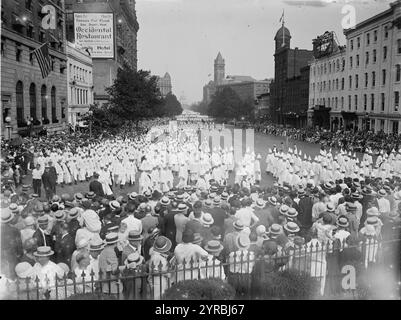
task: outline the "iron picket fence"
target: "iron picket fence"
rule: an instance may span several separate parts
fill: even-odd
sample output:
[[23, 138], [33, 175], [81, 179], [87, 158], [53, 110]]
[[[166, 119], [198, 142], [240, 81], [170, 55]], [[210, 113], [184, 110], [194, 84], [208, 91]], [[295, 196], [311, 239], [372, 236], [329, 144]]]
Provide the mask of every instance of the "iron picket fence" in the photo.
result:
[[[355, 267], [355, 261], [343, 258], [351, 253], [358, 256], [357, 263], [360, 268], [360, 272], [383, 266], [394, 270], [394, 281], [400, 284], [400, 239], [385, 241], [372, 239], [355, 246], [347, 246], [345, 242], [336, 246], [331, 243], [323, 245], [318, 242], [282, 249], [274, 250], [267, 255], [258, 255], [252, 251], [231, 253], [221, 263], [218, 259], [184, 261], [177, 263], [174, 257], [165, 265], [160, 262], [158, 266], [146, 264], [139, 266], [135, 269], [129, 269], [125, 266], [113, 271], [104, 272], [100, 271], [96, 275], [93, 270], [88, 274], [77, 275], [73, 272], [65, 273], [63, 277], [55, 276], [54, 280], [47, 277], [41, 279], [37, 276], [33, 279], [28, 278], [8, 281], [7, 285], [11, 297], [20, 300], [63, 300], [73, 295], [89, 293], [109, 295], [116, 299], [132, 300], [151, 299], [163, 299], [163, 293], [173, 285], [181, 281], [211, 278], [219, 278], [232, 285], [236, 289], [238, 298], [243, 299], [255, 298], [255, 285], [260, 286], [265, 276], [274, 273], [288, 271], [308, 275], [318, 283], [317, 294], [312, 297], [316, 299], [359, 299], [358, 290], [362, 285], [356, 281], [356, 286], [352, 287], [352, 280], [349, 288], [341, 288], [341, 283], [344, 279], [345, 275], [341, 268], [349, 262], [350, 268]], [[338, 289], [326, 290], [329, 284], [333, 284]]]

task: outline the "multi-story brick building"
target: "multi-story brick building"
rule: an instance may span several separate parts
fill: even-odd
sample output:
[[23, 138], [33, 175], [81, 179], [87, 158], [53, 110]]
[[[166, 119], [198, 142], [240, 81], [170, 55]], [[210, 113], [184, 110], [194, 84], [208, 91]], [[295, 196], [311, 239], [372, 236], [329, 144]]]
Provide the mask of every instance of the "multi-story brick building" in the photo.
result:
[[[274, 122], [287, 125], [303, 126], [306, 122], [306, 114], [308, 107], [308, 93], [306, 93], [300, 87], [304, 88], [306, 83], [309, 87], [309, 75], [301, 74], [302, 68], [306, 67], [312, 58], [312, 51], [297, 48], [291, 49], [290, 46], [291, 35], [289, 31], [284, 25], [276, 32], [275, 39], [275, 52], [274, 56], [275, 62], [275, 77], [271, 92], [271, 101], [272, 105], [271, 110], [271, 117]], [[297, 99], [301, 96], [301, 100]]]
[[357, 24], [355, 28], [344, 30], [347, 42], [346, 59], [347, 76], [345, 78], [344, 104], [341, 110], [344, 121], [351, 127], [361, 130], [383, 131], [387, 133], [401, 134], [401, 110], [400, 106], [401, 72], [401, 0], [390, 3], [389, 9]]
[[74, 128], [81, 115], [82, 116], [89, 111], [90, 105], [94, 103], [93, 94], [93, 68], [92, 59], [88, 52], [81, 50], [71, 43], [67, 41], [67, 63], [68, 67], [67, 71], [68, 87], [68, 121]]
[[217, 86], [217, 91], [221, 90], [228, 87], [235, 91], [238, 95], [242, 101], [249, 101], [256, 102], [257, 97], [263, 94], [270, 93], [270, 85], [271, 79], [261, 80], [256, 80], [250, 77], [244, 76], [228, 76], [223, 82], [223, 83]]
[[[317, 126], [334, 130], [345, 127], [345, 124], [341, 113], [345, 103], [345, 78], [347, 73], [346, 62], [346, 50], [345, 46], [340, 46], [334, 38], [334, 32], [326, 32], [325, 34], [314, 39], [314, 57], [310, 64], [309, 85], [309, 98], [308, 121], [308, 126]], [[327, 47], [322, 53], [318, 48], [323, 45]], [[321, 42], [325, 36], [325, 43]]]
[[[75, 42], [75, 36], [74, 13], [99, 14], [112, 14], [111, 33], [112, 46], [111, 50], [105, 49], [103, 56], [101, 51], [92, 54], [93, 64], [94, 100], [101, 105], [108, 101], [109, 97], [105, 89], [112, 84], [117, 74], [118, 68], [126, 63], [136, 70], [137, 66], [137, 34], [139, 27], [136, 15], [135, 0], [65, 0], [66, 6], [67, 36], [67, 40], [71, 42]], [[87, 45], [90, 46], [89, 40]]]
[[[1, 36], [1, 78], [2, 136], [6, 138], [35, 133], [45, 128], [50, 132], [62, 130], [65, 126], [67, 111], [67, 90], [66, 51], [64, 7], [63, 1], [57, 0], [53, 1], [39, 0], [26, 1], [22, 0], [3, 0], [1, 21], [2, 25]], [[51, 73], [43, 80], [36, 56], [31, 52], [46, 42], [49, 42], [49, 53], [51, 60]], [[43, 30], [41, 21], [44, 16], [41, 12], [42, 6], [52, 4], [56, 10], [56, 30]]]

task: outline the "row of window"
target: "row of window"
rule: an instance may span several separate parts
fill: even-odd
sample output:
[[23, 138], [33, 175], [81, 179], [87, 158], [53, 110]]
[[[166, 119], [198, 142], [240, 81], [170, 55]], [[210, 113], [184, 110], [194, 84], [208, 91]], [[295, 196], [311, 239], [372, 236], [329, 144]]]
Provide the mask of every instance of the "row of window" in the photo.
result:
[[[327, 98], [327, 100], [324, 98], [320, 98], [316, 99], [317, 105], [321, 105], [326, 107], [326, 100], [327, 102], [327, 107], [337, 109], [338, 107], [338, 97], [333, 97], [331, 98]], [[393, 94], [394, 110], [395, 112], [399, 112], [400, 92], [395, 90]], [[368, 110], [368, 99], [369, 95], [364, 93], [363, 98], [363, 110], [366, 111]], [[380, 97], [381, 112], [385, 110], [385, 94], [381, 92]], [[370, 96], [370, 111], [374, 111], [375, 101], [375, 95], [373, 92]], [[354, 110], [358, 110], [358, 95], [354, 95], [353, 102], [354, 106]], [[351, 111], [352, 105], [352, 95], [348, 95], [348, 110]], [[344, 109], [344, 97], [341, 97], [340, 102], [341, 109]], [[313, 107], [315, 104], [315, 100], [313, 97], [310, 101], [310, 103]]]
[[[369, 32], [365, 34], [365, 42], [366, 46], [369, 46], [371, 42], [371, 33]], [[388, 39], [389, 33], [389, 31], [388, 26], [384, 26], [383, 31], [384, 39]], [[374, 30], [372, 34], [373, 34], [372, 39], [374, 43], [376, 43], [378, 39], [378, 31], [376, 30]], [[361, 46], [361, 38], [360, 36], [356, 38], [356, 42], [357, 48], [358, 50]], [[350, 42], [350, 49], [351, 51], [354, 50], [354, 39], [351, 39]]]
[[71, 103], [74, 104], [83, 105], [91, 103], [88, 93], [89, 91], [88, 89], [72, 88], [71, 89]]
[[[328, 91], [335, 90], [339, 90], [339, 79], [328, 80], [327, 85]], [[400, 83], [401, 79], [401, 65], [397, 64], [395, 67], [396, 71], [395, 76], [395, 81]], [[317, 83], [317, 89], [319, 92], [326, 91], [326, 81], [322, 81]], [[382, 69], [382, 80], [381, 84], [386, 86], [387, 73], [386, 69]], [[372, 70], [371, 77], [371, 86], [374, 87], [376, 86], [376, 72]], [[369, 74], [366, 72], [364, 75], [364, 83], [366, 89], [369, 84]], [[354, 88], [357, 89], [359, 88], [359, 75], [355, 75], [354, 80]], [[348, 79], [349, 89], [352, 89], [353, 81], [353, 77], [350, 75]], [[345, 81], [343, 77], [341, 80], [341, 90], [345, 90]], [[315, 92], [316, 88], [315, 83], [311, 83], [311, 90]]]
[[[50, 92], [51, 119], [48, 119], [48, 115], [47, 112], [49, 96], [48, 95], [48, 90], [46, 85], [42, 85], [40, 91], [41, 110], [40, 115], [41, 119], [38, 119], [37, 110], [37, 98], [36, 100], [37, 91], [35, 83], [31, 83], [29, 87], [29, 104], [30, 112], [29, 116], [25, 115], [24, 104], [24, 87], [22, 81], [18, 81], [16, 85], [16, 100], [17, 122], [20, 127], [24, 123], [26, 118], [32, 118], [34, 121], [37, 120], [41, 121], [42, 125], [45, 119], [47, 119], [53, 123], [57, 123], [58, 122], [56, 109], [57, 111], [56, 87], [52, 86]], [[61, 104], [61, 117], [65, 119], [65, 109], [64, 104]]]
[[336, 59], [336, 61], [334, 61], [322, 64], [317, 66], [313, 66], [312, 69], [313, 75], [316, 76], [316, 72], [319, 75], [326, 74], [327, 72], [330, 73], [339, 72], [341, 67], [341, 71], [344, 71], [345, 69], [345, 60], [343, 57], [341, 60], [341, 66], [340, 65], [340, 59]]
[[[388, 50], [387, 46], [383, 46], [382, 54], [384, 62], [387, 58], [388, 54]], [[377, 50], [373, 48], [372, 55], [372, 63], [376, 63], [377, 61]], [[368, 52], [365, 52], [365, 65], [368, 65], [370, 62], [370, 52], [366, 51]], [[401, 54], [401, 39], [397, 39], [397, 54]], [[360, 56], [358, 53], [355, 57], [356, 68], [357, 67], [359, 67], [360, 63]], [[349, 57], [349, 64], [350, 68], [353, 68], [353, 56]]]
[[[20, 45], [16, 44], [15, 47], [15, 61], [24, 63], [25, 62], [23, 52], [24, 51]], [[56, 71], [56, 60], [54, 57], [50, 56], [50, 61], [51, 71]], [[35, 55], [31, 52], [29, 52], [29, 64], [33, 66], [35, 65], [35, 61], [36, 59]], [[6, 57], [5, 43], [3, 41], [1, 44], [1, 55], [2, 57]], [[63, 63], [59, 63], [59, 72], [63, 75], [65, 70], [65, 66]]]
[[80, 81], [85, 83], [89, 83], [90, 78], [91, 80], [92, 72], [79, 67], [71, 63], [69, 64], [70, 80], [75, 80]]

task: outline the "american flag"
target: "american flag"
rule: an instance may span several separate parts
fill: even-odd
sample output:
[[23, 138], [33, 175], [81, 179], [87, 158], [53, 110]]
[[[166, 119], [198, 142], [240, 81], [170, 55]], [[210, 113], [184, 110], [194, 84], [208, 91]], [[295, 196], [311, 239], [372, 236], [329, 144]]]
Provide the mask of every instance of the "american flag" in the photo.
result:
[[46, 43], [41, 46], [33, 51], [39, 64], [40, 70], [41, 68], [42, 78], [46, 78], [48, 76], [51, 71], [51, 63], [48, 48], [48, 44]]

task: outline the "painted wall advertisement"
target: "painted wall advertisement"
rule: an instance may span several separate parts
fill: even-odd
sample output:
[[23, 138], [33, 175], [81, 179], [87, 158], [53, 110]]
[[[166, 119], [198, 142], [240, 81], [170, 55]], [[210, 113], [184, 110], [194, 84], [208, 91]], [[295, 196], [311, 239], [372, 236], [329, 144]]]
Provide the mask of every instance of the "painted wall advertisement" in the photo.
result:
[[113, 13], [74, 13], [75, 42], [77, 46], [88, 49], [93, 59], [94, 58], [114, 58], [114, 45], [113, 22]]

